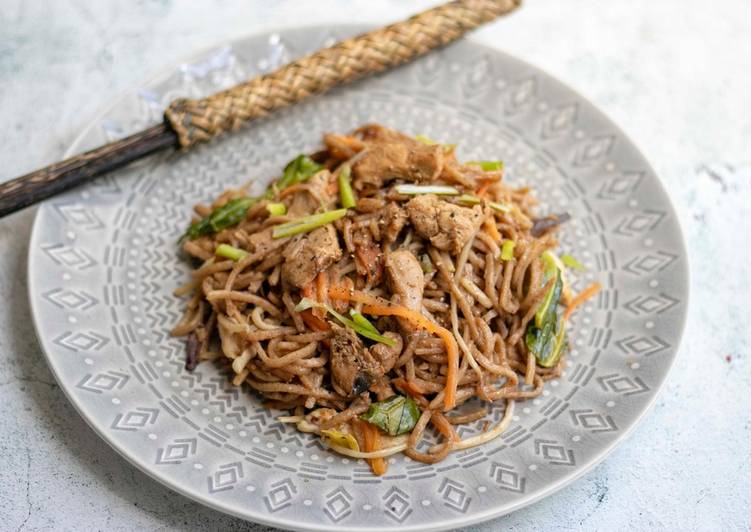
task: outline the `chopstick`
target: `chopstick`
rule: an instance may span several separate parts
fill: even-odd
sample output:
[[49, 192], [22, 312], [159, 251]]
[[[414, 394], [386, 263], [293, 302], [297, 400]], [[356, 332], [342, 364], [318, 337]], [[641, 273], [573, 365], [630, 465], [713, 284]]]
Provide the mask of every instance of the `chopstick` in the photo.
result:
[[187, 149], [227, 132], [237, 129], [248, 122], [332, 88], [405, 63], [453, 41], [480, 25], [512, 11], [520, 5], [521, 0], [456, 0], [425, 11], [408, 19], [340, 42], [297, 60], [271, 73], [199, 100], [179, 99], [172, 102], [164, 112], [164, 122], [124, 138], [0, 184], [0, 218], [161, 150]]

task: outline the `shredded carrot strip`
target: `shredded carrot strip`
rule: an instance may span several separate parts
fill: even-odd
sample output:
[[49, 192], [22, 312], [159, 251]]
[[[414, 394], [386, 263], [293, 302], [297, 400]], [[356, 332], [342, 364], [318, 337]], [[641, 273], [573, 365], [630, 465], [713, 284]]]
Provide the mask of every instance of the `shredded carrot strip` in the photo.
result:
[[[370, 452], [379, 450], [381, 446], [379, 429], [373, 425], [367, 422], [358, 420], [363, 437], [364, 449], [365, 452]], [[387, 465], [384, 458], [374, 458], [367, 460], [374, 474], [379, 476], [385, 474], [387, 469]]]
[[304, 323], [311, 329], [317, 331], [327, 331], [331, 329], [330, 325], [324, 320], [318, 317], [313, 314], [311, 309], [308, 309], [299, 313]]
[[563, 314], [563, 320], [567, 320], [577, 307], [581, 306], [586, 301], [597, 294], [602, 288], [599, 283], [596, 282], [589, 285], [574, 298], [566, 308]]
[[322, 271], [317, 275], [316, 280], [317, 298], [318, 302], [324, 304], [328, 304], [328, 276], [326, 272]]
[[486, 181], [482, 183], [482, 184], [476, 191], [476, 195], [480, 197], [483, 197], [487, 191], [491, 183], [491, 181]]
[[451, 442], [458, 442], [460, 439], [453, 427], [442, 413], [438, 412], [434, 412], [431, 418], [431, 422], [441, 434]]
[[494, 241], [499, 242], [503, 239], [497, 228], [495, 222], [493, 218], [487, 218], [484, 223], [483, 227], [485, 231]]
[[329, 297], [336, 299], [345, 299], [355, 301], [363, 304], [363, 313], [379, 316], [395, 316], [402, 317], [425, 329], [429, 332], [438, 336], [443, 340], [447, 351], [447, 369], [444, 402], [444, 408], [450, 411], [456, 404], [456, 393], [458, 382], [459, 353], [456, 341], [452, 333], [446, 329], [436, 324], [418, 312], [414, 311], [402, 306], [392, 304], [382, 299], [357, 290], [348, 291], [338, 288], [329, 290]]
[[422, 406], [427, 406], [427, 400], [422, 396], [426, 393], [418, 383], [400, 377], [392, 380], [392, 384], [400, 390], [419, 402], [421, 400], [426, 403]]

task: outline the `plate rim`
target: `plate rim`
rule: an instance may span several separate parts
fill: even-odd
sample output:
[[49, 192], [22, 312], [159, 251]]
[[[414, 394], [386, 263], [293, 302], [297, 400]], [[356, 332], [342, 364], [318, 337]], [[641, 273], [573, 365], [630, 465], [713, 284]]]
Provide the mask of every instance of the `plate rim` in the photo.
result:
[[[382, 526], [375, 527], [358, 525], [351, 530], [366, 531], [396, 530], [409, 532], [446, 530], [469, 526], [505, 516], [537, 502], [562, 489], [588, 473], [614, 451], [616, 447], [628, 439], [654, 406], [674, 368], [682, 347], [690, 304], [690, 268], [683, 225], [665, 185], [637, 143], [600, 107], [567, 83], [537, 66], [497, 47], [479, 42], [471, 35], [460, 40], [467, 42], [487, 53], [503, 56], [549, 78], [596, 111], [613, 131], [628, 142], [645, 163], [645, 170], [651, 173], [665, 201], [664, 205], [676, 225], [678, 236], [677, 246], [681, 252], [680, 275], [682, 279], [678, 291], [686, 298], [680, 313], [676, 318], [679, 330], [670, 361], [646, 404], [615, 439], [603, 446], [592, 458], [570, 473], [535, 493], [498, 511], [491, 508], [432, 525]], [[292, 530], [321, 531], [343, 529], [337, 525], [315, 524], [290, 521], [282, 516], [269, 519], [273, 514], [259, 513], [248, 507], [245, 513], [235, 511], [232, 507], [199, 492], [191, 492], [178, 483], [174, 483], [131, 453], [127, 447], [116, 442], [86, 412], [85, 408], [63, 383], [58, 373], [56, 364], [40, 334], [40, 313], [34, 295], [40, 293], [36, 288], [36, 278], [30, 274], [35, 269], [36, 257], [32, 243], [36, 241], [42, 225], [42, 206], [49, 206], [52, 200], [46, 200], [35, 211], [27, 254], [27, 294], [36, 338], [50, 370], [66, 398], [89, 427], [121, 457], [166, 488], [214, 510], [249, 522]], [[232, 47], [249, 39], [273, 33], [327, 29], [342, 30], [355, 34], [377, 27], [372, 24], [355, 24], [338, 23], [330, 24], [277, 25], [205, 46], [177, 61], [167, 64], [116, 94], [108, 103], [100, 108], [73, 139], [64, 152], [63, 159], [77, 153], [79, 145], [89, 132], [127, 96], [173, 71], [177, 65], [191, 62], [223, 47]]]

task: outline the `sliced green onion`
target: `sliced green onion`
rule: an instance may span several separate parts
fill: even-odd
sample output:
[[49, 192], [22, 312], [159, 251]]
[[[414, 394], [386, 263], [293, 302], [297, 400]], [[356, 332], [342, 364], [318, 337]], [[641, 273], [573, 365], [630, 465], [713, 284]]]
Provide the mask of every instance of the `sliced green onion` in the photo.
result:
[[341, 202], [342, 207], [347, 208], [353, 208], [356, 204], [356, 199], [351, 184], [351, 178], [350, 180], [351, 171], [349, 165], [344, 165], [338, 175], [338, 180]]
[[458, 202], [470, 205], [480, 204], [482, 200], [478, 197], [473, 195], [465, 194], [461, 194], [457, 199]]
[[287, 212], [285, 203], [269, 203], [266, 207], [270, 215], [275, 216], [282, 216]]
[[325, 212], [299, 218], [291, 221], [274, 227], [272, 233], [272, 238], [282, 238], [308, 232], [328, 224], [345, 216], [348, 210], [345, 208]]
[[450, 186], [434, 185], [414, 185], [405, 184], [394, 187], [399, 194], [410, 195], [431, 194], [440, 195], [458, 195], [461, 193], [455, 188]]
[[548, 250], [543, 253], [541, 258], [542, 258], [546, 265], [545, 274], [548, 279], [556, 270], [565, 275], [565, 268], [564, 264], [560, 258], [552, 251]]
[[[417, 134], [414, 138], [420, 142], [426, 145], [430, 146], [440, 144], [439, 142], [432, 139], [422, 134]], [[442, 144], [444, 152], [449, 152], [455, 149], [457, 145], [455, 144]]]
[[430, 273], [434, 271], [434, 268], [431, 260], [428, 254], [422, 254], [420, 258], [420, 263], [423, 273]]
[[380, 334], [374, 325], [363, 315], [359, 312], [354, 310], [355, 309], [350, 309], [350, 315], [353, 321], [358, 325], [370, 330], [376, 334]]
[[206, 217], [199, 221], [192, 224], [181, 238], [181, 242], [187, 238], [192, 240], [202, 236], [215, 233], [237, 224], [244, 219], [248, 209], [260, 199], [258, 198], [248, 197], [234, 199], [229, 201], [224, 205], [215, 209]]
[[322, 304], [304, 297], [293, 310], [300, 312], [314, 307], [324, 309], [338, 320], [343, 325], [351, 329], [360, 335], [371, 340], [388, 345], [390, 348], [396, 345], [395, 341], [380, 334], [377, 330], [364, 316], [360, 315], [367, 325], [353, 315], [353, 321], [339, 313], [330, 306]]
[[419, 134], [414, 137], [414, 138], [420, 142], [427, 145], [434, 145], [438, 144], [438, 142], [424, 135], [420, 134]]
[[499, 212], [507, 213], [511, 212], [512, 208], [511, 206], [502, 203], [496, 202], [488, 202], [488, 206], [492, 209]]
[[375, 329], [371, 324], [370, 327], [361, 325], [352, 320], [349, 319], [337, 312], [332, 308], [328, 306], [325, 306], [326, 310], [345, 326], [352, 329], [358, 334], [377, 342], [386, 344], [390, 347], [394, 347], [396, 345], [395, 341], [378, 333], [377, 330], [375, 332], [371, 329]]
[[503, 161], [470, 161], [464, 164], [471, 165], [481, 166], [482, 170], [487, 172], [490, 171], [499, 171], [503, 170], [504, 166]]
[[514, 259], [514, 255], [515, 241], [511, 240], [506, 240], [502, 245], [501, 253], [500, 258], [505, 261], [510, 261]]
[[318, 307], [322, 306], [322, 305], [308, 298], [302, 298], [298, 304], [293, 308], [297, 312], [302, 312], [309, 309], [314, 307]]
[[586, 267], [579, 261], [576, 258], [569, 254], [564, 254], [560, 256], [561, 263], [562, 261], [565, 266], [580, 271], [585, 271]]
[[225, 244], [221, 244], [215, 248], [215, 255], [233, 260], [234, 261], [238, 261], [248, 255], [248, 252], [230, 245]]

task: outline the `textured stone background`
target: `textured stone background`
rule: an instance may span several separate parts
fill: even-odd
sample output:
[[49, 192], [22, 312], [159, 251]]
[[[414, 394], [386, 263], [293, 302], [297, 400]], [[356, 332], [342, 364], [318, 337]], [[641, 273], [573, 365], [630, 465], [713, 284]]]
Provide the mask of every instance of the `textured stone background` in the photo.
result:
[[[567, 488], [528, 508], [472, 530], [634, 529], [705, 530], [749, 529], [751, 522], [746, 509], [751, 493], [751, 387], [748, 304], [751, 269], [751, 5], [748, 0], [633, 0], [625, 2], [594, 0], [530, 0], [515, 16], [477, 32], [472, 38], [532, 62], [576, 88], [608, 113], [640, 146], [666, 184], [681, 219], [691, 259], [691, 305], [686, 332], [676, 365], [654, 409], [605, 462]], [[0, 0], [0, 182], [57, 159], [74, 136], [112, 97], [196, 51], [245, 34], [296, 25], [332, 22], [386, 22], [435, 3], [430, 1], [244, 1], [236, 0], [111, 2], [92, 0]], [[10, 530], [263, 529], [199, 506], [167, 489], [130, 466], [92, 432], [65, 399], [46, 366], [32, 328], [26, 293], [26, 258], [33, 208], [0, 221], [0, 444], [0, 528]]]

